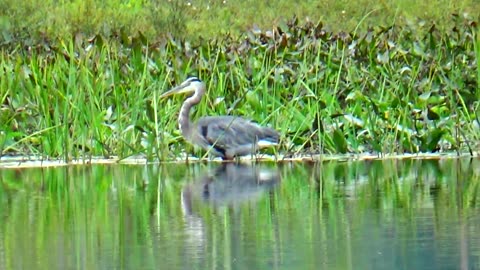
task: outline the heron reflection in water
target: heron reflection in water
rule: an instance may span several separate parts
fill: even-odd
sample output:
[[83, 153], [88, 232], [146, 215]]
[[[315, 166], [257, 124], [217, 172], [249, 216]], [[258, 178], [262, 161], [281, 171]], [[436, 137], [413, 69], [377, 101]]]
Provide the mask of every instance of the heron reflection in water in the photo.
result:
[[245, 165], [233, 163], [222, 163], [212, 171], [210, 170], [190, 181], [182, 188], [181, 195], [181, 207], [184, 218], [185, 241], [188, 248], [188, 254], [193, 258], [204, 257], [198, 254], [204, 254], [208, 240], [207, 230], [203, 216], [197, 213], [202, 213], [201, 207], [211, 207], [215, 209], [223, 207], [230, 207], [237, 209], [240, 204], [247, 202], [251, 202], [259, 199], [280, 183], [280, 174], [276, 167], [268, 167], [263, 164]]
[[184, 138], [191, 143], [200, 146], [208, 152], [220, 157], [225, 160], [231, 160], [236, 157], [254, 154], [260, 149], [278, 145], [279, 141], [279, 133], [274, 129], [267, 127], [263, 127], [251, 121], [235, 116], [209, 116], [200, 118], [196, 123], [192, 123], [189, 117], [190, 111], [192, 107], [200, 102], [206, 90], [206, 86], [201, 80], [196, 77], [191, 77], [178, 86], [161, 95], [161, 99], [179, 93], [194, 93], [185, 100], [181, 108], [178, 120], [179, 127]]
[[274, 188], [280, 181], [280, 174], [276, 167], [269, 167], [262, 164], [254, 164], [250, 165], [230, 163], [223, 163], [213, 171], [210, 171], [200, 176], [182, 189], [182, 204], [186, 213], [191, 212], [192, 201], [207, 203], [214, 206], [235, 206], [243, 202], [259, 199], [264, 193]]

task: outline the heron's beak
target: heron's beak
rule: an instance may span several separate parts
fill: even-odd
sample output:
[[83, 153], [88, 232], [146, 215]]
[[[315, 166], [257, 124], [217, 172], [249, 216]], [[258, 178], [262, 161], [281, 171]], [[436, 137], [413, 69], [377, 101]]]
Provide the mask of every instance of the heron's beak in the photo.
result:
[[187, 85], [181, 85], [174, 88], [164, 93], [160, 96], [160, 98], [164, 98], [168, 97], [172, 95], [184, 93], [190, 93], [195, 91], [194, 87], [193, 87], [189, 84], [185, 84]]

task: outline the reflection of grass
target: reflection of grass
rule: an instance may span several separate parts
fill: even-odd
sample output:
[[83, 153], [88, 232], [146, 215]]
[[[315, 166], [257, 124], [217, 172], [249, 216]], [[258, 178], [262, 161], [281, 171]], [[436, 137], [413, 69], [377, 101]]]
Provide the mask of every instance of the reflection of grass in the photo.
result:
[[[249, 258], [249, 269], [264, 269], [272, 261], [281, 265], [292, 258], [283, 256], [294, 248], [302, 259], [300, 264], [309, 265], [361, 262], [361, 256], [351, 256], [361, 251], [356, 246], [374, 245], [391, 234], [391, 241], [405, 245], [405, 239], [434, 229], [438, 238], [447, 230], [457, 231], [450, 222], [460, 220], [476, 210], [479, 190], [478, 160], [454, 160], [396, 160], [361, 162], [327, 162], [313, 166], [298, 164], [287, 164], [280, 167], [282, 179], [274, 191], [266, 192], [257, 200], [234, 206], [215, 207], [207, 202], [197, 201], [190, 214], [182, 212], [181, 191], [185, 185], [195, 183], [195, 177], [206, 172], [206, 166], [86, 166], [23, 170], [0, 170], [0, 209], [3, 216], [0, 225], [0, 246], [3, 251], [0, 265], [1, 269], [18, 269], [21, 262], [23, 267], [31, 269], [56, 269], [61, 258], [66, 265], [81, 269], [113, 269], [109, 263], [117, 262], [127, 268], [156, 268], [160, 265], [168, 265], [170, 270], [181, 265], [211, 268], [205, 266], [229, 264], [235, 258], [236, 266], [248, 263], [238, 258]], [[469, 227], [472, 232], [479, 229], [476, 222]]]
[[[157, 254], [148, 248], [157, 241], [170, 241], [168, 234], [159, 235], [160, 231], [175, 231], [182, 226], [182, 218], [180, 214], [178, 192], [180, 186], [174, 181], [168, 181], [167, 186], [158, 180], [159, 169], [154, 167], [143, 168], [139, 166], [134, 168], [127, 166], [113, 168], [108, 166], [78, 167], [30, 170], [17, 173], [13, 171], [2, 171], [3, 187], [0, 191], [0, 199], [3, 221], [0, 225], [0, 236], [2, 249], [7, 253], [9, 265], [1, 265], [5, 261], [0, 261], [1, 269], [15, 269], [20, 261], [26, 268], [61, 269], [56, 259], [61, 257], [67, 264], [69, 268], [87, 269], [107, 268], [112, 269], [114, 265], [102, 266], [97, 264], [102, 261], [111, 263], [124, 261], [145, 267], [153, 268]], [[24, 248], [28, 251], [30, 260], [22, 260], [25, 253], [20, 251]], [[135, 249], [135, 243], [146, 243], [145, 249]], [[13, 237], [21, 233], [21, 238]], [[19, 181], [24, 184], [19, 186]]]
[[479, 14], [478, 2], [473, 0], [415, 1], [409, 0], [395, 1], [391, 0], [377, 1], [343, 1], [329, 0], [320, 2], [308, 0], [294, 2], [285, 0], [277, 1], [230, 1], [194, 0], [188, 1], [178, 0], [162, 1], [158, 0], [144, 1], [135, 0], [125, 1], [116, 0], [98, 1], [87, 1], [75, 0], [71, 1], [35, 0], [22, 1], [6, 0], [0, 4], [0, 27], [8, 34], [23, 29], [30, 33], [46, 33], [51, 36], [64, 36], [75, 32], [98, 33], [109, 35], [123, 28], [129, 34], [141, 31], [150, 37], [164, 34], [168, 31], [193, 36], [201, 35], [209, 37], [228, 32], [240, 33], [256, 24], [267, 29], [287, 18], [296, 15], [302, 19], [307, 17], [314, 21], [324, 21], [331, 29], [352, 31], [366, 15], [365, 25], [387, 24], [418, 17], [439, 22], [454, 12]]

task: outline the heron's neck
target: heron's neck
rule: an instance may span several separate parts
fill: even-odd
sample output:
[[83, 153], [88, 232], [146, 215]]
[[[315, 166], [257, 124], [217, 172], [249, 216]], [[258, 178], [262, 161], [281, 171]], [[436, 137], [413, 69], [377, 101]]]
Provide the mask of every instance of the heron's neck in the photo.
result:
[[190, 112], [192, 107], [200, 102], [201, 98], [202, 98], [202, 94], [196, 91], [193, 95], [185, 100], [181, 108], [178, 120], [179, 127], [183, 136], [187, 138], [190, 138], [192, 134], [193, 130], [193, 126], [192, 122], [189, 117]]

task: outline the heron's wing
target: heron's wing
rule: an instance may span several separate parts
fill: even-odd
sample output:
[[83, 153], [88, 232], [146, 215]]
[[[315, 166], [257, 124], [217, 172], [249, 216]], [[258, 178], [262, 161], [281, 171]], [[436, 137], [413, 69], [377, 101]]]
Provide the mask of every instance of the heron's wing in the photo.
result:
[[219, 151], [223, 151], [252, 145], [260, 141], [268, 142], [272, 144], [278, 143], [279, 135], [276, 130], [266, 127], [259, 126], [259, 125], [243, 118], [231, 116], [221, 116], [217, 117], [209, 117], [201, 118], [197, 123], [200, 135], [212, 146]]

